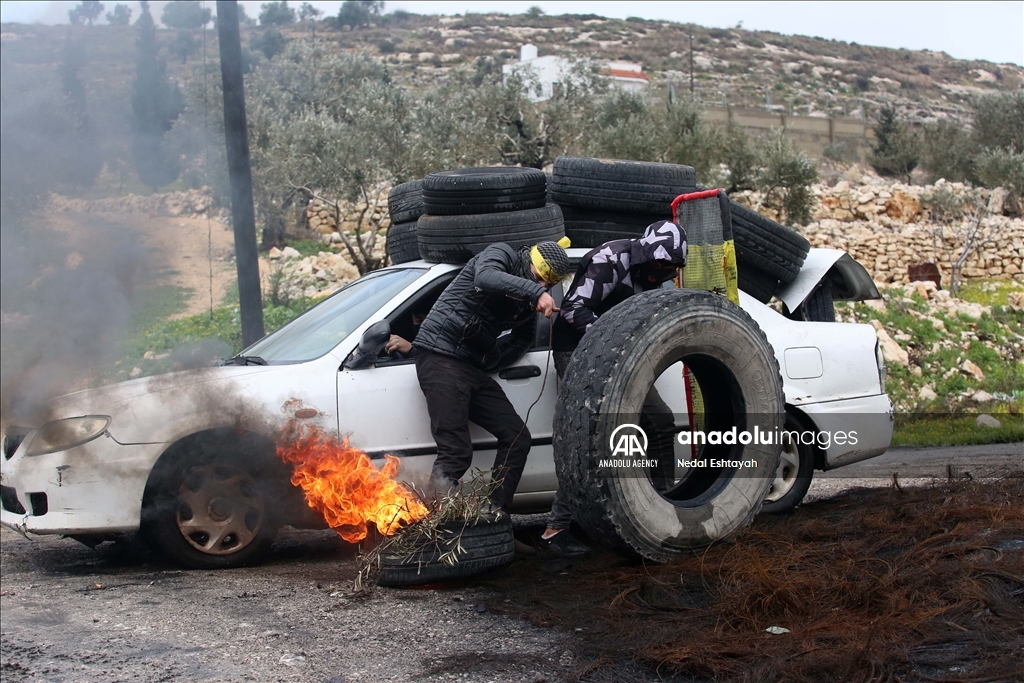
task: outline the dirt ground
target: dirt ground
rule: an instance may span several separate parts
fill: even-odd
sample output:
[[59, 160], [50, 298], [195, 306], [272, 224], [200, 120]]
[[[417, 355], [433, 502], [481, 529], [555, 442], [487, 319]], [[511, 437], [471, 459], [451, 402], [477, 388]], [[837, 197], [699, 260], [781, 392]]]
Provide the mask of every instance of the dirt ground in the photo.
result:
[[[185, 309], [173, 317], [183, 317], [200, 313], [220, 304], [236, 279], [233, 232], [230, 225], [214, 219], [183, 217], [153, 216], [141, 213], [87, 213], [61, 212], [46, 215], [39, 227], [66, 235], [71, 249], [95, 237], [97, 223], [105, 223], [107, 237], [114, 234], [129, 235], [139, 240], [146, 249], [146, 269], [158, 278], [157, 284], [174, 285], [191, 290]], [[70, 256], [65, 266], [75, 266], [81, 257]]]
[[[275, 544], [270, 559], [262, 566], [224, 571], [182, 571], [164, 562], [135, 538], [90, 549], [71, 539], [34, 536], [30, 541], [5, 528], [0, 532], [0, 606], [3, 616], [0, 638], [0, 680], [7, 682], [205, 681], [217, 683], [291, 681], [306, 683], [448, 681], [478, 683], [588, 681], [592, 683], [701, 680], [705, 678], [677, 677], [613, 648], [603, 654], [595, 648], [586, 614], [600, 615], [610, 604], [602, 596], [573, 593], [597, 572], [643, 581], [656, 568], [640, 566], [599, 550], [581, 561], [523, 555], [510, 567], [475, 580], [427, 588], [377, 590], [368, 596], [354, 596], [350, 586], [358, 565], [355, 550], [330, 531], [284, 531]], [[878, 459], [886, 462], [848, 466], [845, 476], [822, 477], [813, 484], [811, 516], [832, 514], [828, 495], [866, 485], [882, 493], [891, 487], [891, 471], [905, 473], [904, 483], [945, 478], [949, 469], [995, 475], [1021, 468], [1024, 450], [1020, 443], [1000, 446], [921, 450], [901, 449]], [[578, 625], [568, 626], [550, 617], [555, 601], [569, 599]], [[541, 529], [543, 515], [515, 516], [521, 535]], [[1002, 550], [1008, 560], [1017, 543]], [[666, 613], [650, 617], [652, 628]], [[564, 606], [553, 613], [566, 617]]]

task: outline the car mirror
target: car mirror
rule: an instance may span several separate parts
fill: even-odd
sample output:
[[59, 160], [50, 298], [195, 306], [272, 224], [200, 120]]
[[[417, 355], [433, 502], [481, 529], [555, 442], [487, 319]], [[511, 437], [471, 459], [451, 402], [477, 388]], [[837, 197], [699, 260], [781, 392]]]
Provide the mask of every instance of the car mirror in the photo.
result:
[[342, 367], [349, 370], [362, 369], [371, 366], [391, 336], [390, 323], [386, 319], [371, 325], [363, 334], [357, 347], [346, 360]]

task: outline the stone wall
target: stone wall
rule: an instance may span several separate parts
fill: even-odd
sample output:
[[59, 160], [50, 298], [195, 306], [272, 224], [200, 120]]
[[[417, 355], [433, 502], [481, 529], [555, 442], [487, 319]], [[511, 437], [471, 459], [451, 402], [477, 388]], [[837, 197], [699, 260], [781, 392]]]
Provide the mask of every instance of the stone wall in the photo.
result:
[[340, 202], [341, 224], [340, 229], [337, 220], [337, 213], [334, 207], [317, 198], [310, 200], [307, 206], [305, 215], [307, 228], [324, 235], [329, 235], [333, 233], [342, 231], [353, 232], [357, 229], [360, 214], [365, 208], [367, 212], [364, 218], [364, 229], [367, 223], [387, 229], [390, 225], [387, 209], [387, 194], [391, 188], [387, 187], [378, 191], [376, 197], [370, 196], [371, 205], [367, 207], [366, 201], [352, 202]]
[[[865, 175], [859, 184], [843, 180], [831, 186], [820, 184], [812, 188], [817, 201], [813, 222], [799, 229], [815, 247], [843, 249], [870, 271], [876, 281], [888, 283], [908, 283], [908, 267], [915, 264], [936, 263], [942, 275], [944, 287], [948, 284], [952, 261], [962, 252], [965, 242], [964, 221], [957, 221], [951, 226], [942, 226], [931, 218], [927, 198], [943, 189], [955, 195], [977, 197], [987, 209], [978, 234], [980, 246], [963, 265], [962, 276], [966, 278], [1007, 278], [1024, 279], [1024, 218], [1002, 215], [1005, 191], [969, 188], [959, 183], [938, 182], [928, 186], [905, 185]], [[756, 193], [739, 193], [735, 199], [757, 209], [760, 198]]]
[[205, 215], [213, 209], [216, 214], [208, 188], [147, 195], [128, 194], [124, 196], [94, 199], [71, 198], [51, 193], [49, 200], [49, 210], [64, 212], [93, 213], [124, 213], [135, 212], [163, 216], [184, 216]]

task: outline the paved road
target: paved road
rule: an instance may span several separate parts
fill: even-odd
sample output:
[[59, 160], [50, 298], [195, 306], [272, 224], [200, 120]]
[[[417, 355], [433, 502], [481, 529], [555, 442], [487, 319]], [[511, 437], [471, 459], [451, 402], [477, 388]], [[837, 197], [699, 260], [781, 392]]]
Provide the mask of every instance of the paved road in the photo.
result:
[[[70, 539], [37, 536], [31, 542], [4, 528], [0, 534], [0, 611], [0, 680], [5, 682], [154, 681], [349, 683], [459, 680], [472, 683], [493, 681], [562, 682], [577, 665], [573, 636], [490, 612], [484, 602], [515, 598], [515, 587], [501, 580], [435, 589], [379, 590], [370, 597], [354, 597], [348, 592], [357, 566], [354, 550], [329, 531], [286, 531], [276, 543], [270, 561], [261, 567], [209, 572], [182, 571], [162, 563], [137, 542], [101, 545], [95, 552]], [[889, 486], [894, 470], [907, 483], [911, 476], [946, 478], [948, 466], [958, 475], [983, 476], [1024, 464], [1024, 446], [1016, 445], [946, 449], [897, 449], [883, 457], [818, 477], [811, 491], [816, 498], [853, 485]], [[634, 670], [624, 662], [615, 680], [661, 681], [655, 673]], [[543, 521], [536, 516], [518, 519], [520, 524]], [[582, 571], [562, 564], [551, 571]]]

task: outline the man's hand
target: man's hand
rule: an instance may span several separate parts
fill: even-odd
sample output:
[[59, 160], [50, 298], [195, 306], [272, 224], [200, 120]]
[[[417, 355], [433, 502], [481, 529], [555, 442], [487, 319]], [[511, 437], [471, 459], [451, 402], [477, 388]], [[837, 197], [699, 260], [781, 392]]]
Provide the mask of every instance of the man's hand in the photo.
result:
[[542, 313], [546, 318], [550, 318], [560, 310], [556, 305], [554, 300], [548, 292], [543, 292], [539, 298], [535, 307], [535, 310]]
[[402, 354], [408, 354], [412, 347], [412, 343], [397, 335], [391, 335], [388, 341], [385, 345], [384, 349], [386, 353], [390, 354], [394, 352], [398, 352]]

